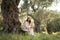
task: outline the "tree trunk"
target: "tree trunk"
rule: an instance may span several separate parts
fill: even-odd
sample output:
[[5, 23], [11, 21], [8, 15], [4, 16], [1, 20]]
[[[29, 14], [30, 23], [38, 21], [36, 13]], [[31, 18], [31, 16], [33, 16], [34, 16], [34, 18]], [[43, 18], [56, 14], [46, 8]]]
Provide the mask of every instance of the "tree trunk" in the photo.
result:
[[34, 31], [38, 33], [39, 31], [40, 33], [40, 21], [39, 21], [31, 15], [29, 13], [28, 16], [31, 16], [34, 20], [35, 28], [34, 26]]
[[40, 22], [36, 20], [34, 20], [35, 26], [35, 27], [34, 31], [38, 33], [39, 31], [40, 33]]
[[2, 0], [1, 8], [3, 19], [3, 28], [4, 32], [8, 32], [6, 31], [11, 32], [13, 31], [14, 33], [16, 31], [16, 27], [19, 25], [21, 25], [21, 23], [19, 21], [19, 16], [18, 15], [19, 11], [17, 7], [19, 3], [20, 0]]

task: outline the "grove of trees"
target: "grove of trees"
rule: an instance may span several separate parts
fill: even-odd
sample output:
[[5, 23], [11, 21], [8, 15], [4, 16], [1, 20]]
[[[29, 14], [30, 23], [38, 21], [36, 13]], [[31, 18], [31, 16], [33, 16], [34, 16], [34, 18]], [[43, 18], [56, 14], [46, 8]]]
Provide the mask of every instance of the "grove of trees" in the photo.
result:
[[[3, 31], [6, 32], [14, 32], [18, 31], [17, 27], [20, 27], [22, 23], [21, 22], [22, 19], [24, 21], [26, 19], [24, 17], [26, 16], [27, 19], [27, 16], [33, 17], [31, 18], [34, 20], [35, 28], [34, 27], [35, 32], [47, 31], [44, 29], [46, 28], [48, 33], [51, 34], [53, 32], [59, 32], [60, 31], [59, 27], [60, 29], [60, 13], [59, 15], [60, 12], [55, 11], [51, 10], [48, 10], [47, 7], [51, 6], [54, 1], [55, 0], [22, 0], [24, 2], [21, 7], [22, 8], [18, 8], [19, 3], [21, 0], [2, 0], [1, 7], [1, 12], [0, 16], [2, 13], [3, 18], [2, 23], [3, 27]], [[20, 12], [20, 10], [21, 10], [21, 11]], [[2, 18], [2, 17], [1, 16], [1, 18]], [[20, 19], [20, 20], [19, 21], [19, 19]], [[24, 19], [23, 19], [23, 18], [24, 18]]]

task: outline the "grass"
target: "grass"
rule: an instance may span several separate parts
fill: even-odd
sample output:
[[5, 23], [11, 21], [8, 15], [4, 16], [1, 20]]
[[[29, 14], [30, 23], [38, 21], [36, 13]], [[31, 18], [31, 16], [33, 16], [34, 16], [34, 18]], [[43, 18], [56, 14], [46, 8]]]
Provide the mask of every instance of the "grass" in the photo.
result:
[[16, 34], [10, 33], [11, 34], [5, 33], [0, 33], [0, 40], [60, 40], [60, 34], [53, 35], [52, 33], [51, 35], [40, 33], [41, 34], [36, 34], [36, 36], [24, 35], [20, 34]]
[[26, 33], [26, 35], [14, 33], [5, 33], [0, 31], [0, 40], [60, 40], [60, 33], [54, 34], [52, 34], [48, 35], [50, 34], [40, 33], [35, 33], [35, 36], [27, 35]]

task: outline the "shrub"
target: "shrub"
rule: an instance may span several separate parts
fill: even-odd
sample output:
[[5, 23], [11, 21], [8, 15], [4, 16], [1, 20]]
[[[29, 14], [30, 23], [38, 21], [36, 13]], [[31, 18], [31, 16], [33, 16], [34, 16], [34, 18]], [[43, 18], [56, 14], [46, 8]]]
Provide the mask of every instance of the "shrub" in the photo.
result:
[[60, 18], [55, 18], [57, 19], [53, 19], [55, 20], [50, 22], [49, 24], [48, 22], [46, 29], [47, 27], [47, 32], [50, 33], [55, 32], [59, 32], [60, 30]]

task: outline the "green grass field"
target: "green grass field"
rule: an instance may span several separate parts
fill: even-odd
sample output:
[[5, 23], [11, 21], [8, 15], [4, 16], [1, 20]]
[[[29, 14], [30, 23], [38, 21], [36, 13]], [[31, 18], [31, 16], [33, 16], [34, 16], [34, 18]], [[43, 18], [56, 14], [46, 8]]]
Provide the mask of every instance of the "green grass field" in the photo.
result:
[[34, 34], [37, 36], [25, 35], [19, 34], [15, 34], [9, 33], [11, 34], [5, 33], [0, 33], [0, 40], [60, 40], [60, 33], [58, 34], [52, 34], [50, 35], [41, 33], [39, 34]]

